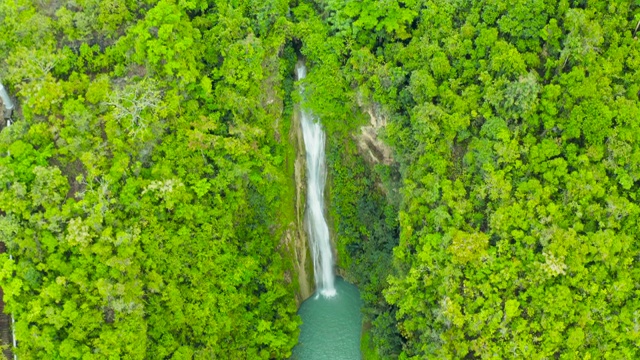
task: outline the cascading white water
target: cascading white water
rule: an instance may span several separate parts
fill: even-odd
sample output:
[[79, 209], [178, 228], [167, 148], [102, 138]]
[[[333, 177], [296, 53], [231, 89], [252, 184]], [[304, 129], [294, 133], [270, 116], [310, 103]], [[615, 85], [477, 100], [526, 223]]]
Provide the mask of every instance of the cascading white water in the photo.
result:
[[[336, 291], [334, 283], [333, 256], [331, 247], [328, 227], [324, 215], [324, 191], [326, 180], [325, 149], [325, 135], [321, 126], [308, 111], [301, 109], [301, 121], [306, 153], [307, 175], [307, 206], [305, 218], [313, 258], [315, 279], [317, 291], [325, 297], [332, 297], [336, 295]], [[296, 67], [296, 73], [298, 80], [305, 78], [306, 74], [306, 65], [299, 61]]]

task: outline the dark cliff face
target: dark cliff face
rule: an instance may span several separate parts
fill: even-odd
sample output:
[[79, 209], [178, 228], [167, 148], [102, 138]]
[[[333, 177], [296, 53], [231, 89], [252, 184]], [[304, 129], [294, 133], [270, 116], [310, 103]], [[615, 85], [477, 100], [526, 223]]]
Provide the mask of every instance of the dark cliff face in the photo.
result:
[[7, 123], [7, 121], [4, 116], [5, 110], [4, 104], [1, 98], [0, 99], [0, 130], [4, 129], [6, 127]]
[[[4, 293], [2, 288], [0, 288], [0, 342], [2, 346], [8, 345], [10, 346], [3, 351], [4, 356], [8, 359], [12, 359], [13, 355], [11, 350], [12, 338], [11, 324], [11, 320], [9, 315], [4, 313]], [[4, 243], [0, 241], [0, 253], [6, 253], [6, 248]]]

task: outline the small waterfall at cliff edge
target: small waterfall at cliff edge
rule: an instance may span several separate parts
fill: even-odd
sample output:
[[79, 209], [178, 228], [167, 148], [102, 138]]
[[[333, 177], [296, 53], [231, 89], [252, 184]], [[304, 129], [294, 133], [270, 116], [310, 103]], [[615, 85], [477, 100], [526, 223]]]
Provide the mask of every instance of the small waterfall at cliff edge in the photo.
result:
[[[306, 153], [307, 177], [307, 206], [305, 218], [314, 265], [314, 273], [317, 292], [327, 298], [336, 296], [333, 253], [331, 248], [328, 225], [324, 216], [324, 191], [326, 180], [325, 147], [325, 134], [319, 122], [307, 111], [301, 108], [301, 123]], [[296, 74], [299, 81], [306, 77], [306, 65], [300, 61], [296, 65]]]

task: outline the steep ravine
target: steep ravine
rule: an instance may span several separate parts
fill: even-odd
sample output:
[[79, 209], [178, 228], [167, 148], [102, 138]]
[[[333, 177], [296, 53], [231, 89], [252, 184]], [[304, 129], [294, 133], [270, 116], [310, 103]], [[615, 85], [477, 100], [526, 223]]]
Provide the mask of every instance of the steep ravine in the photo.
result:
[[[306, 208], [304, 212], [305, 227], [312, 256], [314, 272], [315, 295], [302, 303], [298, 311], [302, 321], [298, 343], [294, 349], [291, 359], [300, 359], [309, 360], [320, 359], [353, 360], [361, 358], [360, 343], [362, 316], [361, 310], [362, 302], [358, 289], [353, 285], [335, 276], [335, 257], [326, 217], [328, 212], [325, 206], [326, 183], [328, 171], [326, 153], [327, 132], [323, 120], [307, 107], [307, 101], [313, 101], [313, 93], [305, 91], [307, 83], [298, 83], [301, 95], [300, 123], [303, 135], [306, 164]], [[306, 78], [307, 71], [305, 62], [301, 58], [295, 68], [298, 79]]]
[[[262, 106], [273, 115], [276, 120], [273, 124], [275, 141], [286, 144], [286, 159], [282, 169], [288, 178], [285, 198], [281, 212], [281, 221], [280, 226], [284, 227], [280, 244], [291, 262], [293, 269], [284, 274], [286, 281], [293, 284], [295, 301], [298, 306], [314, 292], [313, 266], [307, 242], [307, 237], [304, 226], [305, 196], [306, 192], [305, 173], [305, 152], [298, 109], [294, 106], [292, 111], [285, 111], [286, 105], [291, 95], [285, 83], [295, 79], [286, 79], [281, 76], [281, 54], [275, 52], [263, 61], [263, 67], [269, 76], [262, 81]], [[286, 73], [294, 74], [292, 69]]]

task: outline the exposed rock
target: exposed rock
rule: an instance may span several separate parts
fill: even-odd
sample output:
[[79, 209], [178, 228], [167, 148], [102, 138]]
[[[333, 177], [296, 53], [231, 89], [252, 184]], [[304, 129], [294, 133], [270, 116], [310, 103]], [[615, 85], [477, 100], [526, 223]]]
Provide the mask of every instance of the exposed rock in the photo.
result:
[[294, 166], [295, 182], [296, 186], [295, 203], [296, 218], [288, 232], [289, 242], [294, 254], [294, 270], [296, 273], [299, 286], [299, 290], [296, 295], [296, 299], [299, 304], [310, 296], [314, 290], [314, 282], [313, 265], [304, 224], [305, 198], [306, 191], [305, 172], [305, 152], [303, 138], [300, 125], [299, 111], [296, 109], [293, 116], [290, 133], [290, 139], [296, 147], [296, 158]]
[[374, 164], [381, 163], [388, 165], [394, 162], [392, 150], [388, 145], [378, 138], [380, 131], [387, 125], [388, 119], [383, 113], [379, 104], [375, 103], [368, 105], [363, 104], [360, 98], [358, 104], [370, 116], [370, 124], [361, 128], [361, 133], [355, 136], [358, 148], [366, 161]]

